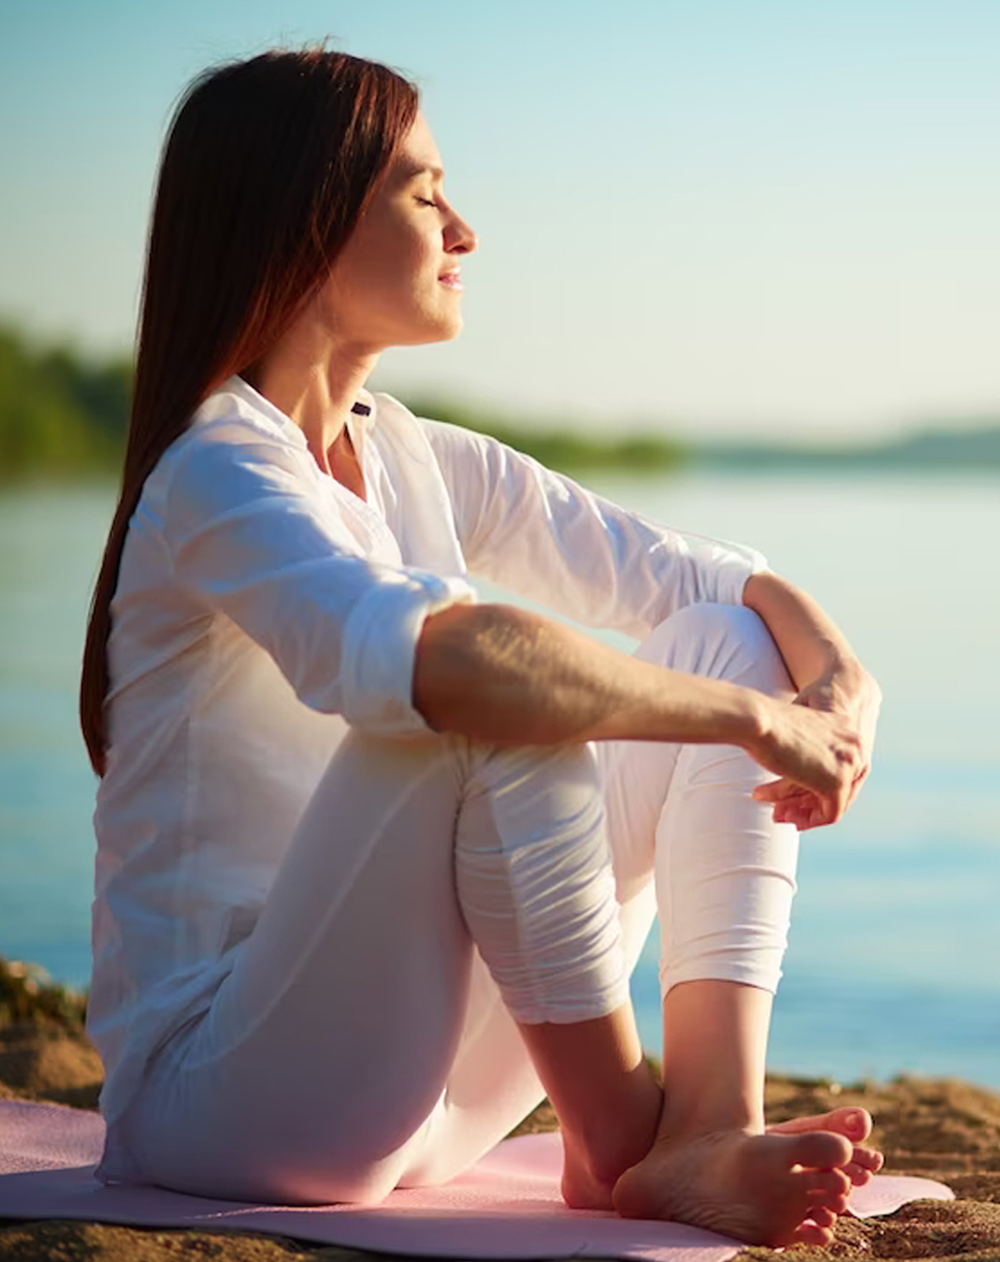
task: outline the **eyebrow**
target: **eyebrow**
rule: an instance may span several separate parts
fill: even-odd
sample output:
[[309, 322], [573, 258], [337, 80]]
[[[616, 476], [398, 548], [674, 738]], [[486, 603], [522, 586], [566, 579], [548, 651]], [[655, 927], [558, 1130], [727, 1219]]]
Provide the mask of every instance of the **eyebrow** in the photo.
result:
[[434, 178], [440, 180], [444, 178], [444, 171], [441, 167], [428, 164], [413, 163], [407, 162], [405, 168], [405, 175], [407, 179], [412, 179], [422, 175], [429, 174]]

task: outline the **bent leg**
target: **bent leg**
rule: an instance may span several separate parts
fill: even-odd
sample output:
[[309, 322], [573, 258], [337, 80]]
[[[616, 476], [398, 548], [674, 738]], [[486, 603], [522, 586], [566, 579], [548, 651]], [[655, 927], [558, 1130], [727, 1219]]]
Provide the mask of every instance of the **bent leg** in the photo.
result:
[[[540, 1099], [541, 1088], [511, 1018], [499, 1043], [493, 993], [485, 992], [469, 925], [512, 1007], [556, 1005], [571, 1023], [620, 1004], [628, 986], [621, 955], [596, 763], [588, 748], [496, 750], [448, 737], [386, 742], [349, 734], [333, 759], [297, 829], [258, 921], [208, 1013], [164, 1050], [124, 1125], [141, 1176], [171, 1187], [212, 1195], [291, 1202], [379, 1199], [400, 1182], [419, 1182], [455, 1174], [493, 1145]], [[559, 891], [554, 917], [545, 898]]]
[[473, 948], [454, 893], [453, 835], [461, 794], [460, 769], [451, 743], [433, 738], [398, 741], [374, 740], [350, 732], [340, 745], [297, 828], [254, 930], [239, 950], [235, 966], [198, 1025], [177, 1037], [153, 1066], [142, 1095], [127, 1120], [126, 1134], [140, 1170], [149, 1181], [200, 1194], [291, 1203], [378, 1199], [391, 1189], [442, 1090], [458, 1043], [468, 990]]
[[[516, 1035], [527, 1040], [570, 1134], [593, 1146], [609, 1133], [615, 1146], [603, 1175], [649, 1147], [660, 1109], [659, 1090], [640, 1069], [634, 1024], [616, 973], [607, 899], [614, 898], [592, 808], [599, 789], [587, 751], [494, 751], [442, 737], [395, 743], [350, 736], [338, 753], [303, 819], [259, 921], [209, 1014], [165, 1052], [130, 1123], [138, 1163], [152, 1180], [207, 1194], [307, 1202], [378, 1199], [397, 1183], [448, 1177], [497, 1140], [536, 1100], [539, 1086], [523, 1054], [507, 1067], [496, 1057], [484, 1076], [477, 1055], [497, 1028], [496, 1005], [481, 987], [471, 937], [481, 942], [496, 984], [521, 1025], [499, 1020], [508, 1048]], [[563, 929], [551, 942], [545, 936], [549, 904], [538, 892], [565, 892], [556, 905]], [[470, 844], [456, 866], [456, 835]], [[508, 879], [495, 881], [498, 862]]]
[[[797, 836], [790, 826], [775, 828], [769, 809], [751, 799], [752, 788], [766, 776], [748, 756], [736, 748], [621, 743], [597, 747], [604, 769], [626, 954], [633, 963], [648, 929], [654, 868], [664, 930], [665, 1013], [670, 1026], [665, 1054], [668, 1103], [664, 1116], [695, 1105], [710, 1105], [714, 1124], [743, 1125], [761, 1128], [763, 1068], [771, 992], [776, 984], [793, 891]], [[660, 1110], [660, 1094], [645, 1069], [629, 1006], [587, 1017], [562, 1003], [532, 1004], [540, 958], [530, 935], [501, 934], [527, 977], [497, 977], [559, 1116], [568, 1155], [564, 1191], [570, 1204], [607, 1208], [616, 1177], [651, 1149]], [[777, 693], [791, 688], [780, 657], [761, 621], [750, 611], [703, 606], [668, 620], [641, 652], [650, 660]], [[501, 901], [473, 931], [487, 943], [493, 927], [515, 915], [506, 880], [495, 882]], [[782, 1223], [799, 1203], [794, 1197], [781, 1208]], [[492, 828], [481, 821], [473, 835], [486, 839]], [[485, 842], [475, 856], [492, 862]], [[530, 912], [530, 898], [516, 905]]]
[[[568, 746], [545, 754], [552, 777], [528, 779], [542, 750], [500, 749], [475, 772], [473, 790], [466, 795], [456, 837], [456, 883], [464, 915], [492, 976], [485, 993], [482, 1019], [464, 1036], [435, 1124], [437, 1134], [403, 1176], [406, 1183], [432, 1182], [451, 1176], [481, 1153], [485, 1136], [494, 1144], [538, 1102], [540, 1074], [568, 1136], [582, 1123], [603, 1136], [640, 1135], [627, 1144], [616, 1174], [648, 1150], [660, 1108], [660, 1090], [643, 1063], [628, 996], [627, 975], [596, 760], [589, 746]], [[586, 1085], [577, 1101], [566, 1099], [567, 1078], [551, 1074], [537, 1032], [548, 1031], [579, 1061], [592, 1058], [592, 1071], [579, 1077]], [[518, 1109], [500, 1114], [499, 1099], [514, 1104], [519, 1090]], [[644, 1105], [640, 1132], [633, 1124], [637, 1104]], [[530, 1056], [538, 1071], [526, 1074]], [[516, 1084], [531, 1082], [531, 1095]]]
[[[791, 825], [775, 825], [770, 808], [753, 800], [752, 789], [770, 776], [735, 746], [672, 746], [665, 759], [655, 747], [632, 745], [609, 750], [609, 798], [620, 886], [628, 893], [653, 866], [661, 926], [661, 975], [665, 1103], [656, 1142], [647, 1158], [620, 1180], [613, 1195], [616, 1208], [630, 1215], [675, 1217], [756, 1242], [776, 1244], [800, 1240], [822, 1243], [845, 1200], [852, 1146], [843, 1135], [829, 1132], [764, 1135], [763, 1110], [764, 1065], [772, 998], [778, 982], [790, 915], [798, 839]], [[640, 652], [648, 660], [790, 698], [794, 689], [771, 637], [756, 614], [738, 607], [696, 606], [668, 620]]]

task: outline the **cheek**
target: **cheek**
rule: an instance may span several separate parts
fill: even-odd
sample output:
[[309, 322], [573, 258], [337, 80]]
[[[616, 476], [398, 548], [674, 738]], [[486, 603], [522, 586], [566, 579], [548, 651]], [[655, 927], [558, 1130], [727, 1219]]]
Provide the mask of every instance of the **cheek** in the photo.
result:
[[338, 326], [360, 337], [369, 338], [389, 344], [423, 340], [428, 333], [440, 336], [441, 301], [437, 278], [443, 257], [440, 240], [418, 223], [397, 219], [392, 222], [369, 223], [341, 256], [335, 268], [330, 292], [332, 313]]
[[381, 233], [354, 262], [352, 269], [354, 282], [359, 286], [377, 287], [381, 289], [405, 284], [420, 271], [423, 262], [429, 255], [423, 238], [413, 232], [396, 231]]
[[373, 282], [384, 306], [395, 309], [401, 316], [407, 311], [425, 307], [436, 300], [437, 275], [439, 268], [439, 254], [427, 240], [414, 233], [405, 238], [397, 238], [381, 256]]

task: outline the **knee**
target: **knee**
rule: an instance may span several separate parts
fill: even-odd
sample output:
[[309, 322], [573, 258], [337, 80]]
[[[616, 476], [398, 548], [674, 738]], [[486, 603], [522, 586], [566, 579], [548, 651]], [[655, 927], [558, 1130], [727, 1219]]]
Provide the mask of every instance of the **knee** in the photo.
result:
[[488, 745], [466, 742], [469, 746], [469, 778], [475, 791], [502, 792], [531, 783], [538, 785], [563, 783], [596, 788], [599, 782], [599, 771], [596, 756], [589, 744], [569, 744], [545, 746], [513, 745]]
[[709, 647], [724, 646], [731, 651], [741, 650], [750, 657], [774, 655], [780, 656], [765, 623], [755, 611], [745, 606], [717, 603], [700, 603], [684, 607], [671, 616], [662, 626], [671, 626], [676, 634]]
[[711, 603], [700, 603], [685, 607], [670, 616], [656, 628], [651, 636], [640, 648], [638, 655], [645, 660], [673, 668], [754, 688], [773, 695], [793, 690], [793, 685], [781, 655], [767, 627], [757, 613], [745, 606]]

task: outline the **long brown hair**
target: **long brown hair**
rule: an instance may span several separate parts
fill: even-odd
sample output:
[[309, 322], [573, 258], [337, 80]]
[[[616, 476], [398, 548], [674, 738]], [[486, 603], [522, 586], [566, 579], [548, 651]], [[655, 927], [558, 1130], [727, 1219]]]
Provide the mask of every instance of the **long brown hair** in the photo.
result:
[[135, 384], [120, 494], [93, 597], [84, 653], [80, 693], [81, 726], [94, 770], [104, 774], [106, 743], [105, 704], [109, 686], [107, 643], [124, 539], [144, 482], [167, 447], [186, 429], [196, 408], [225, 380], [252, 367], [274, 343], [326, 275], [361, 214], [373, 188], [417, 114], [417, 91], [411, 83], [382, 65], [321, 48], [274, 52], [208, 70], [191, 84], [176, 109], [161, 160], [147, 252]]

